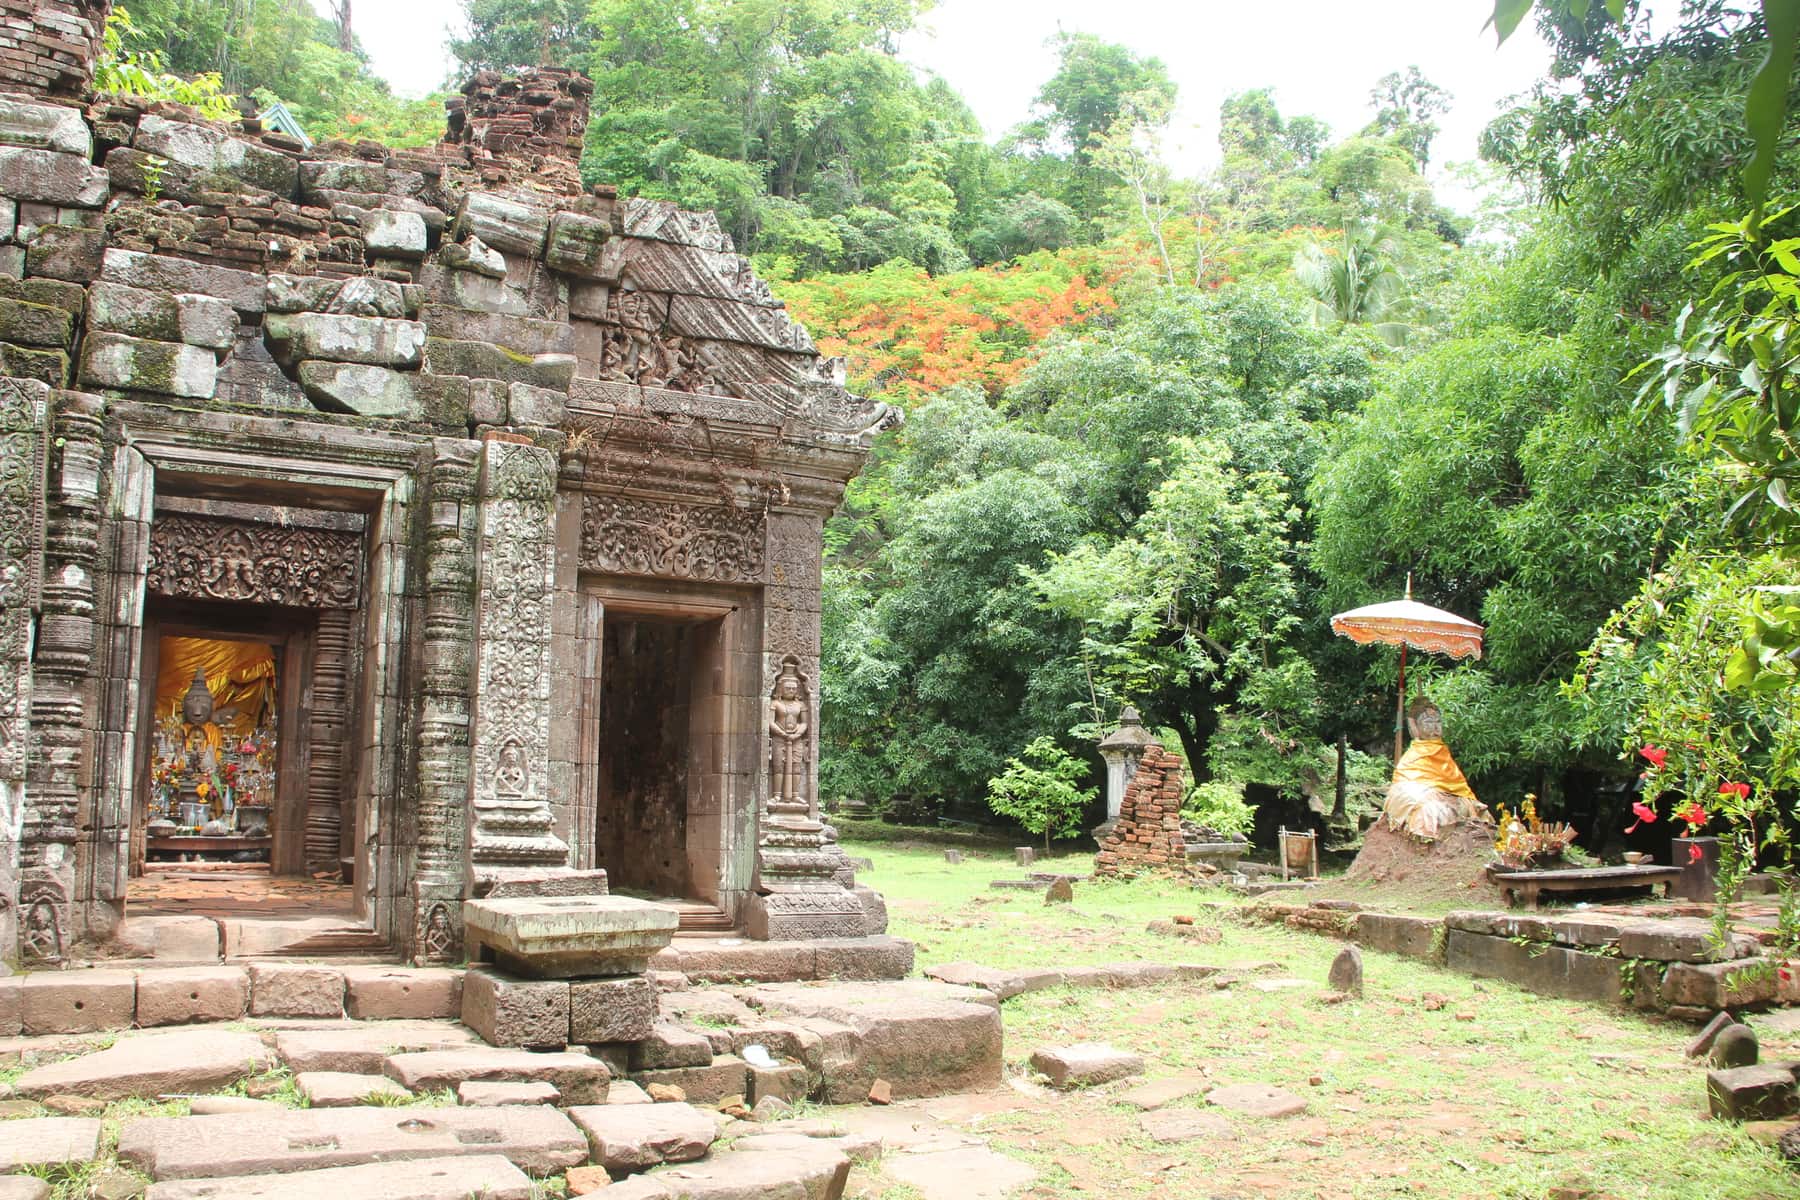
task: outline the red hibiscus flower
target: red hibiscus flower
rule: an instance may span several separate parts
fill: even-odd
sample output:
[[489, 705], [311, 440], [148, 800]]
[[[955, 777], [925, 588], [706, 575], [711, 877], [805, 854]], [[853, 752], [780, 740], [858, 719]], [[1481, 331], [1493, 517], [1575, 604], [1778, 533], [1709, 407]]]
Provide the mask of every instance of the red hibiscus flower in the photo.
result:
[[1702, 847], [1697, 844], [1690, 844], [1688, 848], [1688, 861], [1691, 863], [1697, 863], [1704, 857]]
[[1777, 973], [1780, 980], [1784, 983], [1789, 982], [1792, 977], [1789, 963], [1784, 960], [1777, 968]]
[[1709, 816], [1701, 805], [1696, 801], [1690, 801], [1687, 805], [1674, 813], [1675, 818], [1683, 821], [1693, 828], [1701, 828], [1709, 822]]
[[1727, 782], [1720, 785], [1719, 790], [1720, 795], [1734, 796], [1741, 801], [1749, 795], [1751, 788], [1749, 784], [1744, 782]]
[[1623, 831], [1627, 834], [1634, 832], [1641, 824], [1654, 823], [1657, 819], [1657, 814], [1651, 807], [1641, 802], [1634, 802], [1632, 807], [1634, 815], [1639, 818]]
[[1656, 769], [1662, 768], [1665, 764], [1668, 752], [1664, 749], [1651, 745], [1646, 745], [1640, 749], [1639, 754]]

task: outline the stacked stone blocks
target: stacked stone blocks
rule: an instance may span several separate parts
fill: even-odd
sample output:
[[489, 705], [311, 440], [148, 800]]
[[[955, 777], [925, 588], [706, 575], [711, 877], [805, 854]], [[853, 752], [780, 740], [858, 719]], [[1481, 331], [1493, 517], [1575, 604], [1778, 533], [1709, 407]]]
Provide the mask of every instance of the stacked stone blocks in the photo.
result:
[[1181, 759], [1154, 742], [1145, 751], [1122, 799], [1119, 817], [1096, 855], [1095, 874], [1105, 876], [1128, 874], [1146, 870], [1186, 871], [1186, 850], [1179, 817], [1183, 796], [1183, 773]]

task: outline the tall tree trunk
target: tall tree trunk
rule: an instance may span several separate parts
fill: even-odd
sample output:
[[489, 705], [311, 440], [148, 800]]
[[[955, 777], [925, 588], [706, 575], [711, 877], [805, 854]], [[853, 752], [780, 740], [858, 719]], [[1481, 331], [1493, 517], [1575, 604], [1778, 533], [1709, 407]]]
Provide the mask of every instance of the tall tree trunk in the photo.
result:
[[338, 48], [346, 54], [354, 54], [355, 44], [351, 16], [352, 0], [333, 0], [333, 8], [337, 22]]

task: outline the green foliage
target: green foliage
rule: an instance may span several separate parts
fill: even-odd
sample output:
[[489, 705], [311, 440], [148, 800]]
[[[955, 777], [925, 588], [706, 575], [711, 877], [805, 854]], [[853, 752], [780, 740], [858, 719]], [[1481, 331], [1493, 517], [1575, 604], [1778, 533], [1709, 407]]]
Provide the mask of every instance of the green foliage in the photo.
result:
[[1338, 245], [1329, 248], [1317, 240], [1310, 240], [1295, 253], [1294, 274], [1311, 298], [1314, 323], [1367, 324], [1392, 345], [1404, 341], [1406, 329], [1404, 323], [1382, 319], [1403, 309], [1406, 283], [1395, 260], [1397, 249], [1393, 240], [1355, 223], [1344, 228]]
[[95, 64], [94, 90], [171, 101], [192, 106], [203, 115], [216, 119], [233, 119], [239, 115], [233, 97], [224, 92], [223, 79], [218, 72], [204, 72], [187, 79], [166, 70], [161, 56], [155, 49], [138, 44], [143, 38], [125, 7], [115, 8], [109, 13], [104, 31], [101, 53]]
[[1181, 809], [1181, 816], [1226, 837], [1249, 834], [1255, 825], [1255, 812], [1244, 800], [1244, 783], [1214, 779], [1195, 785], [1188, 790]]
[[1008, 758], [1005, 772], [988, 780], [988, 805], [995, 814], [1012, 819], [1029, 833], [1043, 836], [1047, 853], [1052, 837], [1070, 837], [1080, 832], [1083, 814], [1099, 795], [1096, 789], [1081, 790], [1076, 785], [1090, 773], [1090, 766], [1059, 748], [1051, 738], [1041, 737], [1026, 745], [1021, 757]]
[[227, 5], [207, 0], [138, 0], [131, 6], [133, 31], [126, 44], [136, 53], [162, 62], [160, 69], [184, 75], [217, 72], [223, 90], [251, 96], [264, 107], [278, 99], [285, 103], [312, 138], [371, 138], [399, 147], [435, 142], [444, 129], [442, 95], [412, 102], [395, 97], [386, 83], [371, 73], [361, 52], [342, 50], [336, 24], [319, 16], [307, 0], [245, 0]]

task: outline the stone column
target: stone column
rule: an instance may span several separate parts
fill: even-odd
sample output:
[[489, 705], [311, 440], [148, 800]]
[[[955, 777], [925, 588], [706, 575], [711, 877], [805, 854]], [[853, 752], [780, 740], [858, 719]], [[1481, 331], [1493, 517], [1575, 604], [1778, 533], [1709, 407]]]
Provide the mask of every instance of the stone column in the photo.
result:
[[1120, 713], [1118, 727], [1097, 745], [1107, 768], [1107, 817], [1103, 824], [1091, 831], [1097, 842], [1104, 842], [1118, 820], [1124, 795], [1148, 746], [1156, 743], [1152, 735], [1140, 725], [1141, 715], [1135, 707], [1127, 704]]
[[[768, 582], [764, 592], [764, 701], [761, 731], [763, 796], [758, 823], [757, 884], [746, 905], [745, 932], [753, 938], [790, 939], [861, 936], [870, 930], [862, 900], [842, 883], [847, 861], [820, 818], [817, 787], [819, 623], [821, 575], [820, 518], [811, 514], [772, 513], [767, 520]], [[785, 738], [778, 730], [792, 726], [796, 716], [803, 716], [805, 733], [798, 739]]]
[[482, 895], [512, 874], [568, 866], [568, 847], [556, 834], [549, 796], [552, 600], [555, 582], [555, 494], [558, 464], [554, 453], [511, 435], [490, 433], [481, 448], [476, 527], [475, 631], [469, 789], [471, 817], [467, 880], [470, 895]]
[[[45, 563], [32, 680], [27, 792], [22, 832], [20, 905], [29, 926], [34, 909], [42, 920], [54, 911], [63, 949], [79, 936], [107, 934], [123, 909], [90, 910], [91, 880], [119, 868], [118, 826], [98, 824], [91, 809], [91, 768], [95, 757], [86, 726], [87, 690], [94, 649], [94, 578], [98, 545], [99, 439], [100, 399], [77, 392], [56, 392], [52, 398], [53, 427], [58, 447], [45, 524]], [[79, 874], [85, 886], [77, 889], [77, 841], [83, 823], [93, 832], [83, 854], [100, 856]], [[47, 939], [34, 937], [29, 927], [22, 931], [22, 957], [44, 959]], [[79, 922], [73, 920], [72, 906], [78, 901], [84, 909]], [[122, 823], [128, 837], [129, 817]]]
[[417, 817], [414, 829], [410, 957], [419, 963], [459, 961], [462, 955], [461, 910], [467, 849], [466, 811], [469, 800], [470, 705], [475, 617], [476, 481], [479, 447], [475, 442], [445, 440], [435, 444], [427, 485], [428, 522], [424, 551], [425, 590], [421, 656], [421, 682], [417, 724]]
[[[19, 944], [20, 856], [26, 799], [26, 777], [32, 691], [33, 611], [38, 602], [43, 554], [49, 388], [42, 382], [0, 378], [0, 953], [11, 954]], [[60, 957], [60, 940], [66, 925], [66, 909], [52, 908], [38, 910], [36, 938], [50, 937], [54, 956]]]

